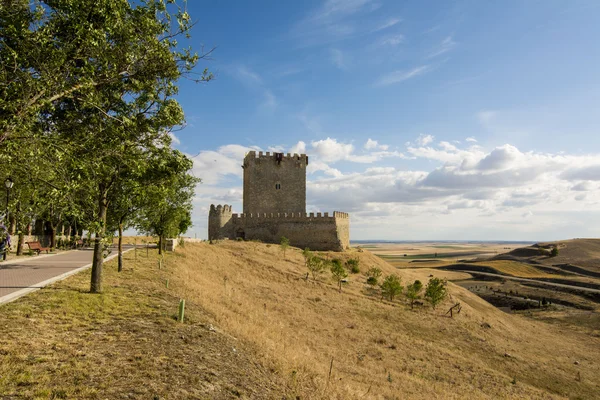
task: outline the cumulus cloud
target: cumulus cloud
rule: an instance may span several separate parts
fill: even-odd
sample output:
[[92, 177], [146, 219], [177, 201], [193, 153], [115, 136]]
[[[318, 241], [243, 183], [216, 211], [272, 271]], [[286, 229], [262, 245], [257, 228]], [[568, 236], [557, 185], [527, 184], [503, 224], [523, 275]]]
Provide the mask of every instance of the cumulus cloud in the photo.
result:
[[[597, 190], [598, 155], [577, 155], [525, 152], [509, 144], [486, 150], [478, 145], [462, 145], [448, 141], [435, 142], [434, 138], [423, 135], [407, 145], [407, 154], [412, 157], [400, 166], [393, 163], [377, 164], [385, 157], [407, 158], [401, 153], [383, 149], [377, 140], [370, 138], [358, 148], [350, 142], [345, 142], [329, 137], [307, 143], [300, 141], [291, 146], [290, 153], [308, 153], [310, 160], [308, 168], [307, 195], [308, 209], [315, 211], [327, 211], [340, 210], [352, 213], [353, 228], [377, 236], [377, 230], [373, 230], [374, 220], [380, 228], [394, 223], [398, 226], [410, 226], [411, 237], [421, 231], [425, 238], [432, 231], [421, 230], [424, 225], [438, 232], [451, 232], [458, 227], [489, 225], [494, 232], [508, 232], [518, 226], [519, 232], [544, 233], [557, 227], [568, 227], [573, 219], [571, 212], [578, 209], [600, 214], [600, 195]], [[194, 158], [194, 175], [204, 179], [196, 204], [210, 202], [241, 204], [241, 161], [247, 151], [254, 148], [238, 145], [227, 145], [212, 151], [203, 151]], [[557, 215], [564, 215], [563, 226], [560, 219]], [[429, 160], [426, 165], [418, 160]], [[361, 162], [369, 164], [361, 168]]]
[[421, 146], [425, 146], [433, 142], [434, 138], [434, 136], [429, 134], [420, 134], [416, 141], [415, 141], [417, 145]]
[[329, 137], [323, 140], [313, 141], [311, 144], [314, 153], [324, 162], [334, 162], [346, 159], [354, 152], [354, 146], [349, 143], [342, 143]]
[[375, 150], [375, 149], [387, 151], [389, 147], [388, 145], [381, 145], [375, 140], [370, 139], [372, 138], [368, 138], [367, 142], [365, 143], [364, 148], [367, 150]]
[[305, 142], [301, 141], [300, 141], [290, 148], [290, 153], [303, 154], [307, 153], [306, 152], [306, 146]]

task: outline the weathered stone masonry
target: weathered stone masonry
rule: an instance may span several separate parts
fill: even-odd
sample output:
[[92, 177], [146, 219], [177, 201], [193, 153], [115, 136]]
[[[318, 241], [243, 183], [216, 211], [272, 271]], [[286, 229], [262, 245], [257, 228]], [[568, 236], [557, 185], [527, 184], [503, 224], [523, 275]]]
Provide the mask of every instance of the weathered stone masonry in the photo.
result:
[[252, 151], [247, 154], [244, 160], [244, 183], [243, 204], [244, 214], [234, 214], [230, 205], [211, 205], [208, 226], [210, 240], [243, 238], [249, 240], [257, 239], [265, 242], [278, 243], [283, 235], [290, 240], [291, 245], [302, 248], [308, 247], [313, 250], [327, 250], [342, 251], [349, 247], [349, 217], [347, 213], [334, 212], [330, 217], [329, 213], [306, 213], [306, 168], [309, 158], [305, 155], [276, 153], [263, 155]]

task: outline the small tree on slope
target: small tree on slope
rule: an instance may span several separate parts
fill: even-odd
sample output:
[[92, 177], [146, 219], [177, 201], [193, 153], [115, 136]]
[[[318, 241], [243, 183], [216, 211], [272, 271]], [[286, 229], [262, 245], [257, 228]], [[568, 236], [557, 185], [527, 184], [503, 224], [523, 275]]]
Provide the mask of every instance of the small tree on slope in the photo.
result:
[[384, 280], [382, 284], [381, 283], [382, 296], [388, 297], [390, 301], [393, 301], [394, 297], [401, 294], [403, 290], [403, 286], [401, 284], [401, 278], [394, 274], [387, 276]]
[[341, 291], [342, 280], [346, 278], [348, 276], [346, 271], [339, 260], [334, 260], [331, 265], [331, 271], [333, 276], [336, 280], [338, 284], [339, 289], [340, 293]]
[[416, 300], [420, 298], [420, 294], [419, 294], [423, 287], [422, 283], [418, 280], [415, 280], [415, 282], [407, 286], [406, 295], [410, 300], [411, 308], [412, 309]]
[[447, 290], [444, 281], [438, 278], [431, 278], [428, 283], [426, 289], [425, 293], [425, 297], [432, 305], [435, 310], [436, 305], [440, 303], [447, 295]]

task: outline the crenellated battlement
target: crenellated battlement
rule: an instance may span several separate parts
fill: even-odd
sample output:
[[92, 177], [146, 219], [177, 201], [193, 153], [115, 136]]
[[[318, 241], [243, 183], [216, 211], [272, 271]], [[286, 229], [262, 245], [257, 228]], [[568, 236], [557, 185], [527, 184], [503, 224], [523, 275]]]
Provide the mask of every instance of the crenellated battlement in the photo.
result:
[[215, 206], [214, 204], [211, 204], [210, 208], [209, 213], [210, 216], [229, 215], [231, 215], [232, 211], [232, 206], [230, 205], [219, 205]]
[[308, 157], [306, 154], [288, 153], [266, 152], [258, 151], [260, 152], [253, 151], [249, 151], [246, 155], [244, 159], [244, 166], [248, 165], [251, 163], [266, 161], [283, 162], [295, 161], [301, 164], [308, 165]]
[[332, 220], [337, 219], [348, 219], [349, 217], [348, 213], [335, 211], [331, 216], [329, 212], [320, 213], [322, 212], [312, 213], [234, 213], [231, 215], [233, 220], [254, 219], [267, 219], [298, 220], [323, 219], [328, 219]]

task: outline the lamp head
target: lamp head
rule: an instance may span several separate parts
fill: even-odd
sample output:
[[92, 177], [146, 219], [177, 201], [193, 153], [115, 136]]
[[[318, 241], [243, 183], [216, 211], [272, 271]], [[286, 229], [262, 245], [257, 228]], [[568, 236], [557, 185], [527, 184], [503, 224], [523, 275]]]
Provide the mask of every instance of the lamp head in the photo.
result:
[[11, 189], [12, 188], [14, 183], [11, 177], [8, 177], [5, 181], [5, 186], [7, 189]]

